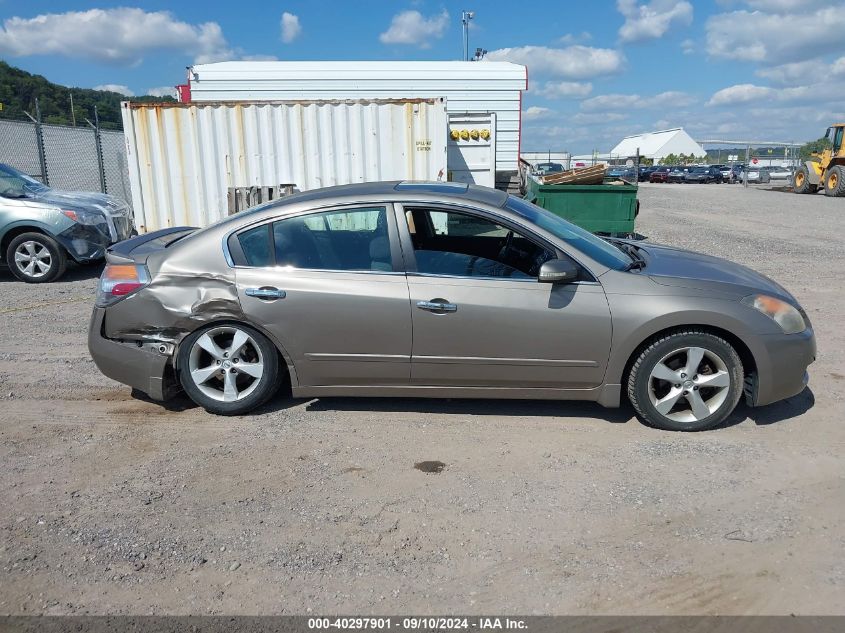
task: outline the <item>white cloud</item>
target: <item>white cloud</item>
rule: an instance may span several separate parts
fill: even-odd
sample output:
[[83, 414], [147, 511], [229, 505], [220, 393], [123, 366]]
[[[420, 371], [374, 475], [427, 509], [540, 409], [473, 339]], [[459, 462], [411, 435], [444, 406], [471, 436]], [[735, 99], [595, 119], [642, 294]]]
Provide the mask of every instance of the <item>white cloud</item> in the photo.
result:
[[403, 44], [416, 45], [422, 48], [430, 48], [432, 39], [442, 38], [449, 24], [449, 13], [444, 9], [441, 13], [427, 18], [422, 15], [419, 11], [413, 10], [404, 11], [394, 16], [388, 29], [379, 36], [380, 41], [385, 44]]
[[783, 85], [806, 83], [817, 75], [819, 68], [825, 65], [821, 59], [815, 59], [802, 62], [796, 62], [759, 70], [756, 74], [761, 77], [766, 78]]
[[636, 0], [617, 0], [617, 9], [625, 18], [625, 22], [619, 30], [619, 37], [622, 42], [636, 42], [660, 38], [673, 26], [689, 26], [693, 19], [693, 7], [691, 3], [685, 0], [653, 0], [649, 3], [640, 5]]
[[14, 57], [45, 54], [51, 54], [122, 65], [134, 65], [140, 63], [147, 52], [179, 51], [194, 57], [196, 64], [231, 58], [234, 54], [216, 22], [193, 24], [178, 20], [168, 11], [147, 12], [139, 8], [114, 8], [39, 15], [33, 18], [10, 17], [4, 20], [0, 33], [0, 54]]
[[[712, 106], [734, 105], [765, 101], [770, 102], [785, 102], [806, 99], [816, 92], [824, 92], [824, 86], [801, 86], [777, 89], [751, 84], [738, 84], [720, 90], [713, 94], [707, 105]], [[842, 90], [836, 91], [841, 94]]]
[[283, 12], [281, 18], [280, 24], [281, 30], [281, 38], [284, 43], [291, 43], [300, 35], [302, 28], [298, 16], [287, 12]]
[[627, 95], [623, 94], [614, 94], [600, 95], [586, 100], [581, 103], [582, 110], [591, 111], [622, 111], [630, 109], [675, 108], [689, 106], [696, 102], [695, 97], [684, 92], [676, 91], [668, 91], [651, 96], [643, 96], [636, 94]]
[[[820, 52], [834, 53], [845, 50], [845, 11], [839, 6], [812, 8], [797, 3], [795, 13], [751, 11], [744, 10], [715, 15], [708, 19], [706, 26], [708, 50], [713, 56], [774, 65], [796, 63], [817, 57]], [[768, 6], [770, 2], [759, 4]]]
[[785, 13], [794, 12], [798, 6], [794, 0], [747, 0], [746, 3], [752, 8], [767, 11], [773, 13]]
[[684, 55], [690, 55], [696, 52], [696, 45], [693, 39], [686, 39], [681, 42], [681, 48]]
[[560, 77], [570, 79], [582, 79], [619, 72], [624, 67], [625, 57], [617, 50], [575, 45], [560, 49], [537, 46], [526, 46], [500, 49], [489, 52], [486, 58], [492, 61], [509, 61], [528, 66], [531, 73]]
[[105, 91], [118, 93], [125, 96], [130, 97], [135, 96], [134, 93], [128, 86], [120, 84], [104, 84], [93, 87], [93, 89], [99, 91]]
[[557, 114], [552, 110], [545, 107], [535, 106], [531, 106], [521, 112], [523, 120], [528, 121], [537, 120], [551, 117]]
[[584, 31], [579, 34], [575, 34], [569, 33], [561, 37], [557, 40], [562, 44], [567, 45], [579, 44], [587, 42], [592, 39], [592, 34], [586, 31]]
[[588, 113], [578, 112], [570, 118], [571, 121], [577, 123], [586, 125], [603, 124], [610, 122], [620, 121], [628, 119], [629, 115], [625, 113], [617, 113], [613, 112], [601, 113]]
[[531, 91], [550, 99], [569, 98], [583, 98], [588, 96], [592, 91], [592, 84], [588, 82], [570, 82], [566, 81], [560, 82], [556, 82], [550, 81], [543, 84], [536, 89]]
[[161, 97], [168, 96], [175, 98], [177, 97], [176, 91], [175, 87], [171, 86], [161, 86], [157, 87], [153, 87], [148, 89], [145, 94], [157, 97]]
[[841, 57], [832, 64], [831, 69], [831, 73], [835, 75], [840, 75], [845, 74], [845, 57]]

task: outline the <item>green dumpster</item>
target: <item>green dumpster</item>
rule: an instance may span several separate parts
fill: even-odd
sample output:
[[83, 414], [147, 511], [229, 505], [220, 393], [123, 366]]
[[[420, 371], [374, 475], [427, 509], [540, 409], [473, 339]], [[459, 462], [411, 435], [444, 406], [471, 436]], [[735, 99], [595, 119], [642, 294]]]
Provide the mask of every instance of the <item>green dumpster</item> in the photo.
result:
[[527, 180], [527, 189], [525, 199], [591, 232], [617, 236], [633, 236], [635, 219], [638, 212], [637, 186], [628, 183], [584, 185], [572, 184], [542, 184], [530, 176]]

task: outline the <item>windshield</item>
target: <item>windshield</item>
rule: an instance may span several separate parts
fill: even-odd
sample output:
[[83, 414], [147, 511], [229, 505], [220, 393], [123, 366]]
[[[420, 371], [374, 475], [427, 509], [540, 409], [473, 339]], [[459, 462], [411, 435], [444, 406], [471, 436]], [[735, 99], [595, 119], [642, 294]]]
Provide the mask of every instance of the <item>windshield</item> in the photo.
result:
[[32, 194], [43, 192], [50, 189], [33, 178], [19, 171], [4, 164], [0, 164], [0, 196], [11, 198], [22, 198]]
[[709, 168], [705, 167], [697, 167], [692, 170], [692, 173], [705, 173], [709, 171]]
[[557, 237], [602, 265], [615, 270], [625, 270], [632, 261], [629, 256], [608, 242], [544, 209], [529, 202], [511, 195], [506, 202], [505, 207], [525, 219]]

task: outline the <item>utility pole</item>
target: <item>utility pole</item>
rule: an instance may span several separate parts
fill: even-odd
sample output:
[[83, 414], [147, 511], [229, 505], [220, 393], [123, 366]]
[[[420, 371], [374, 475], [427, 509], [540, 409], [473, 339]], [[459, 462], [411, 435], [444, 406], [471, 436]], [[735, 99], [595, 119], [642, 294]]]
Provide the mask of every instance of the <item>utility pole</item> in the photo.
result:
[[74, 127], [76, 126], [76, 122], [74, 108], [72, 91], [69, 91], [70, 99], [70, 106], [72, 118], [72, 123]]
[[461, 16], [463, 40], [463, 57], [464, 61], [469, 61], [469, 41], [468, 37], [469, 21], [474, 18], [474, 11], [462, 11], [462, 18]]

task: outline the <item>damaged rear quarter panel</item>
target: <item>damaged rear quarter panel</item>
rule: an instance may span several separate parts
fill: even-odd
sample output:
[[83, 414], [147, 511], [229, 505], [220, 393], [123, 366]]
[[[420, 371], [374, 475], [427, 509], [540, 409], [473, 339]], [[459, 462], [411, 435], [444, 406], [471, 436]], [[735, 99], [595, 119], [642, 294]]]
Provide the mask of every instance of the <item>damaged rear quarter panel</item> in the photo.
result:
[[105, 333], [108, 338], [138, 341], [159, 341], [177, 344], [191, 332], [208, 323], [224, 320], [249, 321], [243, 312], [238, 297], [234, 270], [226, 265], [222, 252], [195, 249], [187, 237], [185, 243], [172, 250], [163, 250], [150, 255], [147, 264], [152, 280], [148, 286], [136, 294], [110, 307], [105, 320]]

